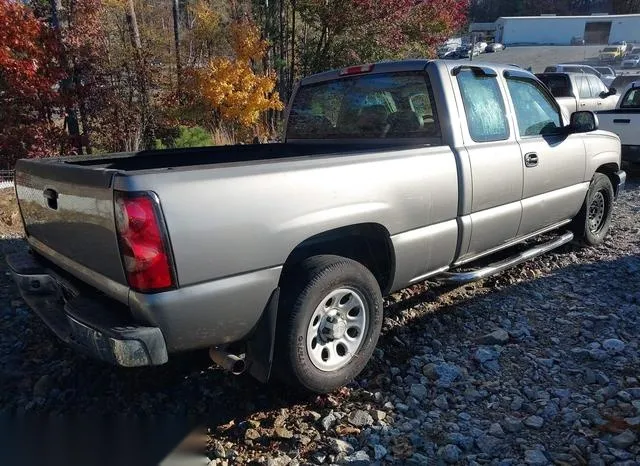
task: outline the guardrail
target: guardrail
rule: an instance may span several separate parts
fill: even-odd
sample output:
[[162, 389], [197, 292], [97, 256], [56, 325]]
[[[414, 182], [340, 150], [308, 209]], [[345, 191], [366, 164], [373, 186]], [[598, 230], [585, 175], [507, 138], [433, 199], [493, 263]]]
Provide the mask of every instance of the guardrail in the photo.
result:
[[13, 187], [14, 183], [14, 170], [0, 170], [0, 189], [5, 188], [9, 188]]

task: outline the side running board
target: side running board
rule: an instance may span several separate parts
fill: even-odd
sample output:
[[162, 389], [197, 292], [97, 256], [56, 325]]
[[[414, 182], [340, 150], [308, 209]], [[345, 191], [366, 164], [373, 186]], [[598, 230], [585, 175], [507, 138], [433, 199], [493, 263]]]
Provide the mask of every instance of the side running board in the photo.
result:
[[438, 281], [445, 283], [459, 285], [482, 279], [501, 272], [507, 269], [533, 258], [548, 252], [572, 241], [574, 236], [572, 232], [566, 232], [563, 235], [548, 242], [540, 244], [520, 253], [508, 258], [479, 269], [467, 272], [447, 272], [438, 276]]

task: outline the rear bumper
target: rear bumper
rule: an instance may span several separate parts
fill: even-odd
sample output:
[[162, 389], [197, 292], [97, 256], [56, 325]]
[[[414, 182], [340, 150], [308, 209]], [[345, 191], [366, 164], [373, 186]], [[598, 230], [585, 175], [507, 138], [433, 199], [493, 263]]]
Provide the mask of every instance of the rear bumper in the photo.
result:
[[164, 336], [159, 328], [140, 325], [132, 319], [124, 306], [88, 290], [79, 288], [43, 265], [32, 255], [26, 252], [7, 255], [7, 262], [24, 300], [31, 308], [57, 336], [68, 344], [92, 356], [112, 364], [127, 367], [159, 365], [166, 363], [168, 358]]

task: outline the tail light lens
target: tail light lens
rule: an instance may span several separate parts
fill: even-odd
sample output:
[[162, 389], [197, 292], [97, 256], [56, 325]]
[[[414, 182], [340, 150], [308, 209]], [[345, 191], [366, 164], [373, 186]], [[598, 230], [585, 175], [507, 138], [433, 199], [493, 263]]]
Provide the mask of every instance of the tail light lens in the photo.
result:
[[138, 193], [115, 192], [115, 216], [120, 252], [128, 283], [132, 289], [142, 292], [153, 292], [165, 290], [175, 287], [175, 281], [169, 247], [159, 205], [154, 194], [146, 192]]

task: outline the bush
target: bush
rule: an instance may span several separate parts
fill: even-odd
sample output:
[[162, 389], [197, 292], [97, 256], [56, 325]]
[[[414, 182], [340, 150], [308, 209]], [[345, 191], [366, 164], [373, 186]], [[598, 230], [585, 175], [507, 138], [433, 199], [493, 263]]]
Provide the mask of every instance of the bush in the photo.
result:
[[180, 126], [176, 132], [160, 139], [156, 139], [155, 144], [155, 149], [179, 148], [200, 147], [213, 145], [213, 140], [210, 133], [205, 128], [199, 127], [192, 127]]

